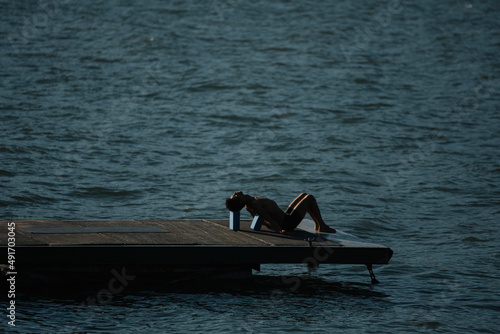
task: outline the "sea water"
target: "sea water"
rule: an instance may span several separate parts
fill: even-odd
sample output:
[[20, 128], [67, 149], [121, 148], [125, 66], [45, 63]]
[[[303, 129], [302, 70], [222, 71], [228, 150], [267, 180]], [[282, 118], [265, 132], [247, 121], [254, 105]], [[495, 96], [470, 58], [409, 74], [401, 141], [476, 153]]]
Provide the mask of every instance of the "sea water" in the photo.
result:
[[2, 330], [36, 333], [234, 332], [459, 333], [473, 332], [496, 333], [500, 324], [499, 244], [500, 168], [499, 156], [500, 8], [498, 1], [254, 1], [232, 0], [196, 1], [2, 1], [0, 29], [0, 219], [66, 219], [227, 218], [223, 200], [237, 190], [274, 199], [283, 209], [300, 191], [315, 194], [326, 223], [343, 231], [392, 248], [395, 254], [388, 265], [373, 267], [380, 283], [372, 286], [365, 266], [324, 265], [309, 273], [306, 265], [264, 265], [250, 283], [233, 286], [185, 286], [162, 290], [123, 291], [99, 303], [92, 303], [101, 289], [70, 296], [16, 292], [16, 327], [8, 326], [7, 310], [0, 324]]

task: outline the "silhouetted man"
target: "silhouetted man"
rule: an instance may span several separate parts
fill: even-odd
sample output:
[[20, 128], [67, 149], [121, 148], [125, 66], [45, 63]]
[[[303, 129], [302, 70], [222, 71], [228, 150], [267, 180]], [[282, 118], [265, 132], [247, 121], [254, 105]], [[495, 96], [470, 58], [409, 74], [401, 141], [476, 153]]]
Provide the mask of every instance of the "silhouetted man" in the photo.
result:
[[328, 226], [323, 220], [315, 198], [312, 194], [301, 193], [298, 197], [294, 199], [285, 212], [280, 209], [274, 201], [264, 197], [253, 197], [242, 192], [243, 191], [237, 191], [230, 197], [226, 199], [226, 206], [229, 211], [239, 211], [244, 207], [252, 216], [259, 215], [264, 221], [264, 225], [277, 232], [283, 234], [290, 234], [298, 226], [308, 212], [315, 223], [315, 232], [336, 233], [335, 229]]

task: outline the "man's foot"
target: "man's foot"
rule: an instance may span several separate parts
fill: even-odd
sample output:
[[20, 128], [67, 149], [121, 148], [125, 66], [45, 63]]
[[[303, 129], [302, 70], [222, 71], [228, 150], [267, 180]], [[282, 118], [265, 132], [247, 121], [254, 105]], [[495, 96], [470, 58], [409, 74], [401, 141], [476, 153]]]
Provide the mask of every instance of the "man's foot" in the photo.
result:
[[319, 228], [320, 229], [315, 229], [316, 232], [331, 233], [336, 233], [336, 230], [335, 229], [330, 227], [326, 225], [324, 225]]

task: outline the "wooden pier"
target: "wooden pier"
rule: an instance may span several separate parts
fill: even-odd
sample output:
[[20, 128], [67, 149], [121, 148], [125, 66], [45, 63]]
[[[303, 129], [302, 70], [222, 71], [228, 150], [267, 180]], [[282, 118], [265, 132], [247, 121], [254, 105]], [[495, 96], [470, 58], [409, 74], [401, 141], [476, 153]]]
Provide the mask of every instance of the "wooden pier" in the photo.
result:
[[[312, 224], [302, 223], [304, 230], [296, 230], [293, 236], [281, 235], [264, 227], [259, 231], [251, 230], [251, 220], [242, 220], [239, 232], [230, 230], [228, 219], [214, 220], [157, 220], [70, 221], [58, 220], [28, 220], [0, 221], [0, 247], [4, 248], [4, 258], [0, 260], [4, 273], [14, 271], [19, 275], [29, 275], [59, 276], [73, 273], [83, 277], [92, 273], [107, 272], [112, 269], [126, 268], [135, 275], [146, 275], [180, 273], [194, 273], [201, 271], [214, 270], [218, 272], [249, 272], [253, 269], [259, 269], [261, 264], [276, 263], [306, 263], [313, 266], [323, 263], [336, 264], [387, 264], [392, 256], [392, 250], [385, 246], [368, 243], [340, 231], [334, 234], [314, 233]], [[13, 255], [14, 267], [9, 270], [8, 253]]]

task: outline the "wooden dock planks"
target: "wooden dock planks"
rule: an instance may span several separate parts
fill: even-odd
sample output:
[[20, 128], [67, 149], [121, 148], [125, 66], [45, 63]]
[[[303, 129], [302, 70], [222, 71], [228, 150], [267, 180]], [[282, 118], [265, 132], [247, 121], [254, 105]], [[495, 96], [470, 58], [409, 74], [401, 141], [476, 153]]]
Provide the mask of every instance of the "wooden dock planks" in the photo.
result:
[[[255, 231], [250, 228], [251, 220], [241, 220], [241, 231], [236, 232], [229, 229], [227, 220], [139, 220], [83, 221], [41, 220], [23, 220], [21, 221], [14, 221], [16, 225], [16, 246], [25, 246], [44, 245], [48, 246], [91, 245], [216, 245], [235, 246], [250, 245], [273, 246], [279, 245], [286, 246], [308, 246], [307, 238], [314, 237], [318, 239], [317, 245], [340, 246], [337, 243], [325, 240], [310, 233], [300, 230], [295, 231], [294, 236], [281, 235], [264, 227], [259, 231]], [[120, 227], [127, 228], [141, 228], [154, 227], [163, 231], [163, 233], [139, 232], [120, 232]], [[0, 221], [0, 246], [7, 245], [7, 221]], [[84, 227], [100, 229], [105, 232], [97, 232], [81, 233]], [[115, 227], [117, 232], [109, 232]], [[65, 228], [68, 233], [61, 233]], [[54, 233], [47, 232], [52, 228]], [[42, 231], [37, 234], [36, 229]]]
[[44, 271], [59, 272], [67, 270], [76, 271], [99, 267], [107, 268], [119, 266], [133, 267], [137, 271], [159, 271], [212, 266], [238, 267], [246, 266], [252, 269], [264, 263], [305, 263], [310, 260], [319, 263], [382, 264], [388, 263], [392, 255], [392, 250], [385, 246], [358, 242], [351, 246], [342, 242], [342, 234], [338, 233], [338, 240], [327, 240], [325, 235], [308, 232], [300, 229], [295, 231], [293, 236], [281, 235], [264, 227], [259, 231], [255, 231], [250, 228], [251, 220], [241, 220], [241, 231], [233, 231], [228, 228], [229, 223], [228, 219], [214, 220], [206, 219], [190, 220], [175, 220], [156, 219], [152, 220], [108, 220], [98, 221], [30, 220], [0, 221], [0, 247], [8, 248], [8, 223], [15, 223], [15, 240], [16, 262], [19, 271]]

